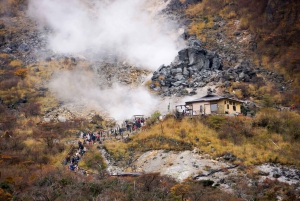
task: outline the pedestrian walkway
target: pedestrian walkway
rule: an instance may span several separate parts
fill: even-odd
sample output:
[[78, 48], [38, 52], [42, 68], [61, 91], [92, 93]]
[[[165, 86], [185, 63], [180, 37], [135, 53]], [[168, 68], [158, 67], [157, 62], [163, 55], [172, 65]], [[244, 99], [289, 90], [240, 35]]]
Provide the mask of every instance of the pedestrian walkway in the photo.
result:
[[79, 163], [80, 161], [88, 151], [87, 147], [97, 145], [101, 145], [105, 141], [122, 141], [127, 142], [130, 136], [132, 136], [144, 130], [143, 128], [147, 127], [146, 122], [147, 118], [144, 119], [143, 115], [139, 115], [140, 117], [136, 117], [132, 120], [125, 120], [121, 125], [117, 125], [115, 128], [105, 129], [101, 129], [96, 132], [81, 132], [79, 138], [76, 140], [72, 140], [65, 143], [72, 144], [68, 151], [66, 156], [62, 162], [62, 164], [66, 166], [66, 169], [83, 175], [89, 175], [89, 171], [79, 167]]

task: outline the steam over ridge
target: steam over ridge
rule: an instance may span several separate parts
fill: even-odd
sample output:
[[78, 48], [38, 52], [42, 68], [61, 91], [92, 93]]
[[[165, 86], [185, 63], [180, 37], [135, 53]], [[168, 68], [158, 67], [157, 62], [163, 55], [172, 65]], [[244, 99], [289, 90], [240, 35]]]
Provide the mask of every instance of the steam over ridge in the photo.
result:
[[166, 34], [166, 27], [171, 26], [163, 22], [154, 21], [150, 13], [143, 8], [147, 0], [128, 0], [102, 1], [91, 1], [92, 8], [89, 7], [80, 0], [30, 0], [29, 9], [28, 11], [29, 15], [38, 20], [42, 25], [46, 25], [52, 28], [54, 32], [48, 37], [49, 47], [57, 53], [82, 53], [87, 52], [100, 53], [99, 57], [104, 56], [103, 54], [112, 54], [121, 55], [136, 65], [142, 66], [151, 70], [155, 70], [162, 64], [168, 64], [172, 62], [178, 51], [176, 47], [175, 40], [170, 34]]
[[149, 92], [142, 87], [131, 89], [128, 87], [115, 84], [112, 88], [103, 90], [98, 87], [96, 76], [87, 71], [80, 69], [70, 71], [56, 72], [51, 80], [49, 84], [49, 88], [59, 99], [68, 103], [82, 103], [89, 109], [108, 112], [114, 118], [119, 121], [132, 117], [132, 115], [139, 114], [150, 115], [155, 109], [158, 104], [158, 100], [152, 96]]
[[[150, 2], [148, 5], [156, 6], [156, 4], [165, 5], [165, 1], [157, 0], [48, 0], [30, 0], [28, 15], [37, 20], [42, 27], [46, 26], [50, 27], [53, 31], [48, 37], [49, 48], [58, 53], [92, 55], [96, 55], [98, 59], [105, 58], [109, 53], [126, 59], [132, 64], [151, 70], [155, 70], [163, 64], [168, 64], [172, 62], [178, 51], [176, 43], [179, 33], [176, 32], [172, 23], [155, 20], [150, 7], [144, 6]], [[103, 90], [98, 86], [99, 81], [93, 73], [82, 69], [67, 71], [57, 71], [50, 80], [49, 89], [56, 95], [58, 99], [67, 103], [79, 103], [84, 105], [89, 109], [100, 111], [107, 111], [109, 115], [120, 121], [130, 117], [135, 114], [141, 114], [148, 115], [155, 111], [159, 104], [158, 98], [154, 98], [145, 88], [141, 87], [134, 89], [128, 87], [115, 84], [112, 88]]]

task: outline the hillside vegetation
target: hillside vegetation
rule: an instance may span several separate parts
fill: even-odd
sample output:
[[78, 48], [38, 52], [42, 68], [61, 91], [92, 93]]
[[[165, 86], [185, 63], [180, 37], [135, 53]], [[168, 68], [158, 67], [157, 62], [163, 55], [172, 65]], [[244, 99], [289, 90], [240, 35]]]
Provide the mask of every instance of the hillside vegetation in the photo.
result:
[[[68, 171], [62, 163], [71, 148], [70, 141], [78, 140], [79, 131], [95, 131], [95, 128], [108, 129], [110, 124], [98, 115], [91, 120], [75, 117], [64, 122], [50, 120], [45, 122], [45, 115], [58, 108], [60, 103], [45, 86], [55, 70], [60, 69], [66, 70], [73, 69], [77, 66], [87, 69], [92, 65], [87, 61], [79, 60], [74, 62], [68, 57], [32, 62], [25, 59], [27, 53], [17, 50], [11, 53], [6, 52], [0, 53], [0, 200], [51, 200], [55, 201], [68, 200], [88, 200], [92, 201], [103, 200], [187, 200], [191, 201], [206, 200], [276, 200], [278, 194], [282, 195], [283, 200], [297, 200], [295, 187], [269, 180], [250, 186], [242, 177], [238, 178], [233, 192], [229, 194], [220, 190], [209, 180], [199, 181], [189, 180], [179, 183], [173, 179], [156, 173], [146, 174], [133, 178], [114, 178], [105, 171], [106, 165], [99, 151], [100, 144], [89, 148], [80, 165], [89, 171], [90, 175], [81, 175]], [[213, 27], [213, 18], [219, 15], [229, 21], [228, 27], [234, 26], [235, 20], [239, 20], [241, 30], [249, 30], [254, 33], [257, 49], [245, 51], [249, 57], [253, 57], [256, 64], [283, 73], [290, 82], [293, 89], [280, 93], [275, 83], [269, 83], [266, 87], [259, 79], [252, 83], [234, 83], [229, 88], [238, 98], [245, 99], [253, 97], [265, 108], [256, 113], [255, 118], [245, 117], [210, 116], [179, 121], [168, 115], [165, 120], [156, 122], [158, 112], [150, 120], [148, 129], [130, 137], [126, 143], [106, 140], [103, 146], [117, 163], [126, 166], [142, 152], [153, 150], [177, 151], [194, 150], [201, 154], [208, 154], [213, 159], [221, 158], [227, 153], [233, 154], [237, 159], [233, 162], [250, 174], [249, 181], [255, 173], [251, 167], [266, 162], [300, 167], [300, 117], [297, 111], [278, 111], [270, 107], [278, 104], [287, 105], [296, 104], [300, 109], [299, 27], [299, 1], [233, 0], [204, 0], [200, 3], [187, 9], [186, 15], [192, 22], [189, 30], [190, 34], [194, 34], [209, 46], [213, 39], [202, 35]], [[0, 6], [0, 45], [3, 49], [24, 37], [28, 39], [36, 27], [27, 24], [24, 17], [28, 0], [2, 0]]]
[[[177, 151], [192, 150], [205, 157], [210, 156], [210, 158], [216, 161], [225, 160], [226, 155], [230, 155], [234, 157], [231, 162], [237, 165], [239, 174], [232, 179], [236, 182], [232, 187], [234, 196], [238, 198], [258, 200], [276, 200], [277, 195], [281, 197], [285, 200], [297, 200], [297, 192], [294, 187], [275, 181], [267, 179], [257, 185], [249, 186], [248, 180], [255, 181], [259, 180], [260, 171], [256, 170], [253, 166], [266, 163], [279, 164], [300, 168], [300, 148], [299, 127], [298, 123], [300, 119], [299, 114], [287, 111], [279, 112], [277, 110], [266, 108], [257, 113], [256, 118], [240, 117], [211, 116], [199, 118], [196, 117], [192, 119], [186, 118], [181, 121], [175, 119], [171, 116], [167, 116], [165, 120], [152, 124], [149, 129], [132, 136], [125, 142], [108, 141], [104, 142], [104, 147], [116, 163], [130, 171], [134, 171], [136, 167], [132, 164], [143, 152], [154, 150], [164, 150], [164, 152]], [[191, 180], [188, 179], [181, 184], [184, 189], [179, 192], [190, 192], [191, 188], [198, 186]], [[200, 180], [206, 184], [213, 181], [208, 180]], [[171, 192], [175, 193], [176, 185], [171, 188]], [[195, 200], [205, 200], [204, 197], [199, 197]], [[206, 194], [206, 192], [199, 189], [195, 192], [200, 193], [201, 191]], [[191, 196], [187, 196], [188, 200], [194, 200]], [[288, 189], [294, 193], [288, 194]], [[221, 199], [229, 200], [229, 197]], [[166, 165], [172, 166], [172, 163]]]
[[[299, 108], [300, 87], [300, 57], [299, 52], [300, 42], [299, 38], [300, 32], [300, 19], [299, 10], [300, 2], [296, 0], [289, 1], [271, 0], [273, 1], [263, 0], [205, 0], [195, 5], [191, 5], [185, 12], [186, 16], [191, 20], [191, 24], [189, 28], [189, 33], [195, 35], [205, 42], [208, 47], [213, 46], [216, 40], [212, 35], [216, 17], [219, 16], [226, 20], [225, 31], [224, 33], [229, 40], [239, 36], [240, 32], [249, 31], [252, 33], [250, 41], [245, 40], [246, 44], [239, 51], [244, 53], [248, 58], [252, 58], [256, 65], [284, 74], [286, 81], [290, 80], [293, 91], [285, 91], [281, 98], [283, 104], [296, 104]], [[273, 101], [278, 101], [278, 97]]]
[[201, 153], [209, 154], [216, 158], [220, 157], [229, 152], [234, 154], [239, 159], [235, 163], [246, 165], [251, 165], [260, 164], [268, 162], [300, 166], [300, 151], [299, 147], [300, 143], [300, 128], [298, 124], [300, 117], [297, 113], [285, 111], [281, 112], [271, 109], [264, 109], [258, 113], [256, 118], [240, 117], [211, 116], [202, 118], [184, 119], [181, 121], [171, 118], [154, 125], [150, 129], [130, 138], [131, 140], [127, 143], [106, 142], [104, 145], [108, 152], [118, 161], [122, 161], [125, 163], [132, 153], [143, 152], [151, 150], [158, 150], [162, 149], [171, 151], [196, 150]]

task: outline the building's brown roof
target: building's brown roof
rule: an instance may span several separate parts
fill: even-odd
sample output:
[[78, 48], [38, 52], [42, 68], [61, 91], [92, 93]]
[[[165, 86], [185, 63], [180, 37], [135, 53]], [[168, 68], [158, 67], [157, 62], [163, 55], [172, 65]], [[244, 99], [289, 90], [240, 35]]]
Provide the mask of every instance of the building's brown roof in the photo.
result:
[[225, 99], [227, 99], [238, 102], [242, 102], [242, 101], [235, 99], [231, 98], [227, 98], [220, 96], [212, 94], [208, 94], [210, 95], [207, 95], [203, 97], [190, 101], [184, 102], [187, 103], [202, 102], [206, 102], [217, 101]]

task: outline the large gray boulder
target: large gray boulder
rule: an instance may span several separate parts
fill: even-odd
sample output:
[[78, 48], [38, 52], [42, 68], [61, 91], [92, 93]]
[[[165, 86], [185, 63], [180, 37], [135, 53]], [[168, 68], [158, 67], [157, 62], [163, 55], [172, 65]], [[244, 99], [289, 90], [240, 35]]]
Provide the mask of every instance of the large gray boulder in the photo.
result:
[[174, 77], [176, 80], [184, 80], [184, 76], [181, 74], [179, 74]]
[[179, 60], [183, 62], [188, 62], [189, 61], [188, 50], [189, 49], [184, 49], [178, 52]]
[[186, 67], [184, 67], [182, 75], [183, 74], [185, 76], [189, 76], [190, 73], [189, 72]]
[[205, 61], [205, 51], [203, 50], [198, 50], [193, 48], [189, 48], [191, 49], [188, 49], [188, 57], [189, 61], [188, 65], [192, 66], [198, 64], [200, 62], [204, 63], [203, 62], [204, 59]]
[[210, 67], [214, 70], [221, 70], [222, 68], [222, 63], [221, 58], [218, 57], [214, 57], [212, 60], [212, 67]]
[[[212, 80], [217, 82], [222, 78], [217, 76], [222, 69], [222, 60], [220, 56], [215, 52], [206, 50], [202, 48], [200, 40], [199, 40], [194, 37], [190, 37], [187, 42], [187, 47], [179, 51], [173, 62], [168, 66], [163, 65], [158, 68], [158, 70], [153, 73], [152, 80], [158, 82], [161, 87], [183, 87], [183, 88], [187, 87], [191, 88], [196, 87], [203, 87]], [[162, 94], [182, 94], [171, 90], [169, 92], [165, 92]], [[163, 81], [158, 79], [161, 76], [165, 77]], [[230, 79], [235, 79], [239, 74], [238, 74]], [[227, 77], [229, 78], [232, 73], [228, 73]], [[182, 95], [190, 94], [188, 93], [183, 93]], [[190, 80], [191, 77], [194, 80]]]
[[62, 116], [58, 116], [58, 121], [64, 123], [62, 122], [66, 122], [67, 121], [66, 117]]

